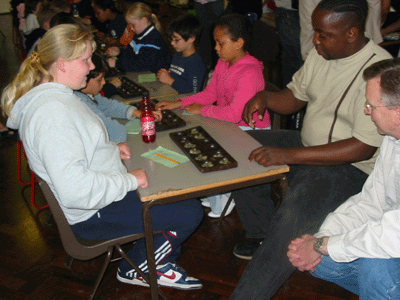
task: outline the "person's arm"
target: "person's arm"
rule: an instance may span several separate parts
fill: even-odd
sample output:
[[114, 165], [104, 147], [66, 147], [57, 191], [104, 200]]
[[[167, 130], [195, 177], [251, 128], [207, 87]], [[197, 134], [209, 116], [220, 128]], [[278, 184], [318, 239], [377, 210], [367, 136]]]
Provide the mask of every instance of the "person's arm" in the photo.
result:
[[186, 97], [182, 99], [181, 98], [182, 103], [181, 108], [185, 108], [187, 106], [194, 104], [206, 105], [210, 105], [216, 102], [217, 101], [216, 96], [217, 98], [217, 75], [220, 69], [220, 62], [219, 60], [215, 69], [212, 77], [210, 82], [203, 91], [200, 92], [194, 95]]
[[[79, 114], [65, 106], [53, 103], [42, 107], [42, 114], [47, 116], [34, 124], [35, 130], [39, 133], [32, 142], [35, 153], [32, 163], [36, 162], [36, 166], [45, 170], [39, 169], [39, 174], [45, 181], [50, 180], [57, 198], [65, 207], [85, 210], [100, 209], [115, 201], [123, 199], [127, 192], [137, 189], [138, 181], [133, 175], [128, 173], [122, 165], [111, 172], [97, 172], [89, 168], [95, 155], [86, 151], [88, 149], [87, 144], [92, 142], [83, 138], [76, 126], [81, 125], [82, 121], [78, 119], [84, 115], [88, 117], [85, 121], [89, 127], [99, 122], [98, 118], [89, 114]], [[115, 164], [121, 164], [119, 147], [105, 141], [104, 131], [97, 126], [93, 126], [90, 139], [94, 141], [103, 141], [104, 147], [98, 151], [106, 151], [110, 154], [109, 162], [115, 161]], [[56, 111], [56, 114], [51, 111]]]
[[300, 38], [301, 54], [304, 61], [305, 61], [310, 51], [313, 47], [313, 42], [312, 42], [314, 34], [314, 29], [313, 31], [311, 20], [312, 22], [312, 14], [317, 5], [321, 0], [314, 0], [312, 1], [299, 1], [299, 7], [300, 29]]
[[299, 111], [307, 105], [307, 101], [302, 101], [295, 98], [292, 91], [287, 88], [278, 92], [274, 92], [264, 91], [258, 92], [245, 106], [242, 115], [242, 119], [250, 126], [254, 128], [253, 114], [257, 112], [260, 119], [264, 116], [266, 110], [268, 109], [280, 114], [287, 115], [292, 114]]
[[381, 29], [382, 36], [385, 36], [389, 34], [397, 31], [400, 30], [400, 19], [390, 25], [386, 27]]
[[388, 13], [390, 12], [391, 0], [381, 0], [381, 25], [385, 23]]
[[100, 111], [102, 111], [105, 116], [113, 118], [119, 118], [126, 119], [128, 118], [132, 115], [132, 111], [137, 108], [130, 105], [127, 105], [119, 101], [110, 99], [102, 96], [99, 94], [95, 96], [95, 99], [98, 103], [98, 107]]
[[365, 160], [371, 158], [376, 151], [377, 148], [366, 144], [353, 137], [348, 139], [343, 140], [324, 145], [298, 148], [284, 148], [265, 146], [256, 149], [252, 151], [249, 157], [249, 161], [254, 161], [266, 167], [273, 165], [295, 164], [312, 165], [339, 165], [352, 163]]
[[170, 66], [170, 57], [165, 57], [161, 46], [157, 45], [141, 45], [138, 53], [136, 55], [133, 51], [132, 46], [125, 49], [121, 49], [121, 52], [116, 63], [116, 68], [121, 68], [127, 72], [134, 71], [150, 71], [156, 73], [164, 66]]
[[241, 72], [235, 80], [232, 80], [234, 85], [233, 89], [233, 93], [231, 101], [225, 106], [215, 105], [211, 105], [203, 106], [200, 112], [203, 116], [220, 120], [229, 121], [229, 122], [238, 123], [241, 121], [243, 111], [246, 104], [260, 89], [264, 89], [264, 82], [262, 77], [253, 69], [248, 69]]

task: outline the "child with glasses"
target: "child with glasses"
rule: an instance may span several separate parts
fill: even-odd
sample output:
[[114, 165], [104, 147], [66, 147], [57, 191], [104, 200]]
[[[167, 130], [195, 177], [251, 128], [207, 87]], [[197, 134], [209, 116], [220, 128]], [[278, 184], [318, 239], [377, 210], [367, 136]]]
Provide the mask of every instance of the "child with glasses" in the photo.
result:
[[201, 31], [201, 26], [199, 20], [193, 15], [187, 14], [179, 17], [171, 22], [168, 28], [168, 32], [171, 37], [171, 44], [178, 53], [173, 58], [169, 70], [162, 68], [157, 74], [157, 79], [162, 83], [170, 85], [181, 94], [186, 93], [196, 93], [201, 91], [203, 82], [206, 72], [206, 67], [200, 55], [196, 52], [195, 43], [196, 43]]

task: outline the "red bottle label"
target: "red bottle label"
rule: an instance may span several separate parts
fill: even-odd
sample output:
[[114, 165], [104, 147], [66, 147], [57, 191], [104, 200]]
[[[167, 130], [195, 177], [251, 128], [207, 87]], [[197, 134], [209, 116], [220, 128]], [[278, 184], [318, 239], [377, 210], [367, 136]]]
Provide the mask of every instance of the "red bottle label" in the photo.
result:
[[146, 136], [150, 136], [155, 135], [156, 132], [154, 118], [150, 116], [147, 116], [142, 118], [141, 129], [142, 127], [142, 135]]

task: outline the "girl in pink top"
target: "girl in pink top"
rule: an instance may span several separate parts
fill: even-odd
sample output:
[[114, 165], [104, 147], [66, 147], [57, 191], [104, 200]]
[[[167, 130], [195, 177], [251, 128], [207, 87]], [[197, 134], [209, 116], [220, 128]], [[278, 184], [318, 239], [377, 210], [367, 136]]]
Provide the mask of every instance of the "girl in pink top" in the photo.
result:
[[[258, 92], [263, 90], [265, 85], [263, 74], [263, 64], [254, 57], [248, 54], [246, 47], [249, 37], [247, 27], [247, 21], [244, 16], [237, 14], [230, 14], [220, 18], [216, 25], [214, 32], [214, 38], [216, 41], [216, 49], [219, 59], [210, 82], [204, 91], [191, 96], [180, 99], [174, 102], [161, 102], [155, 107], [159, 110], [183, 108], [189, 113], [196, 114], [200, 114], [207, 117], [233, 122], [239, 126], [247, 127], [247, 125], [242, 119], [242, 112], [247, 102]], [[270, 117], [267, 111], [262, 121], [254, 113], [255, 127], [265, 129], [270, 127]]]
[[[248, 23], [245, 17], [239, 14], [232, 14], [221, 17], [214, 30], [214, 38], [216, 42], [216, 49], [219, 59], [210, 82], [205, 90], [192, 96], [186, 97], [173, 102], [161, 102], [157, 104], [156, 109], [159, 110], [184, 108], [188, 113], [195, 114], [200, 114], [203, 116], [233, 122], [245, 130], [250, 128], [242, 119], [242, 113], [247, 102], [258, 92], [264, 90], [265, 84], [263, 74], [263, 64], [245, 50], [249, 40]], [[208, 215], [212, 217], [218, 217], [221, 213], [229, 195], [225, 194], [211, 197], [210, 202], [212, 210]], [[266, 129], [270, 128], [270, 117], [267, 110], [264, 117], [261, 121], [255, 112], [253, 117], [255, 121], [255, 126], [260, 129]], [[230, 213], [234, 206], [234, 203], [228, 210], [226, 214]], [[215, 197], [221, 200], [214, 203]], [[208, 206], [207, 201], [202, 204]]]

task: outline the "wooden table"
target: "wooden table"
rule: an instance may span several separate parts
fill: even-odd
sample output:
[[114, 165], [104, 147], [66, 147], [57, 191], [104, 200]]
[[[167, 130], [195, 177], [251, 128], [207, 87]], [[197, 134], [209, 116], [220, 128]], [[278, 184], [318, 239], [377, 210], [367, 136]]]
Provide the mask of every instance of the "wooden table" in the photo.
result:
[[[143, 209], [144, 222], [152, 299], [158, 299], [156, 274], [150, 208], [155, 205], [160, 205], [193, 198], [208, 196], [214, 194], [227, 192], [231, 190], [284, 179], [284, 173], [289, 171], [288, 165], [264, 167], [255, 162], [248, 162], [248, 154], [260, 145], [257, 141], [233, 123], [221, 121], [196, 115], [184, 116], [181, 111], [176, 111], [187, 123], [186, 127], [157, 133], [156, 141], [152, 144], [145, 144], [141, 139], [141, 135], [128, 135], [127, 142], [131, 149], [131, 159], [124, 162], [129, 170], [140, 168], [145, 170], [149, 179], [149, 187], [145, 189], [138, 188], [139, 198], [144, 202]], [[179, 147], [170, 139], [169, 133], [201, 125], [238, 163], [238, 167], [231, 169], [209, 173], [201, 173], [190, 161], [172, 168], [167, 167], [140, 156], [144, 153], [161, 146], [170, 150], [183, 154]], [[166, 98], [165, 100], [176, 100], [178, 96]]]
[[[124, 76], [141, 85], [149, 91], [150, 99], [159, 98], [174, 96], [178, 95], [178, 92], [170, 86], [166, 84], [162, 83], [158, 81], [140, 83], [138, 79], [140, 75], [150, 74], [153, 73], [149, 71], [147, 72], [127, 72]], [[141, 97], [137, 97], [133, 98], [125, 99], [120, 96], [116, 96], [114, 99], [122, 102], [127, 104], [141, 100]]]

